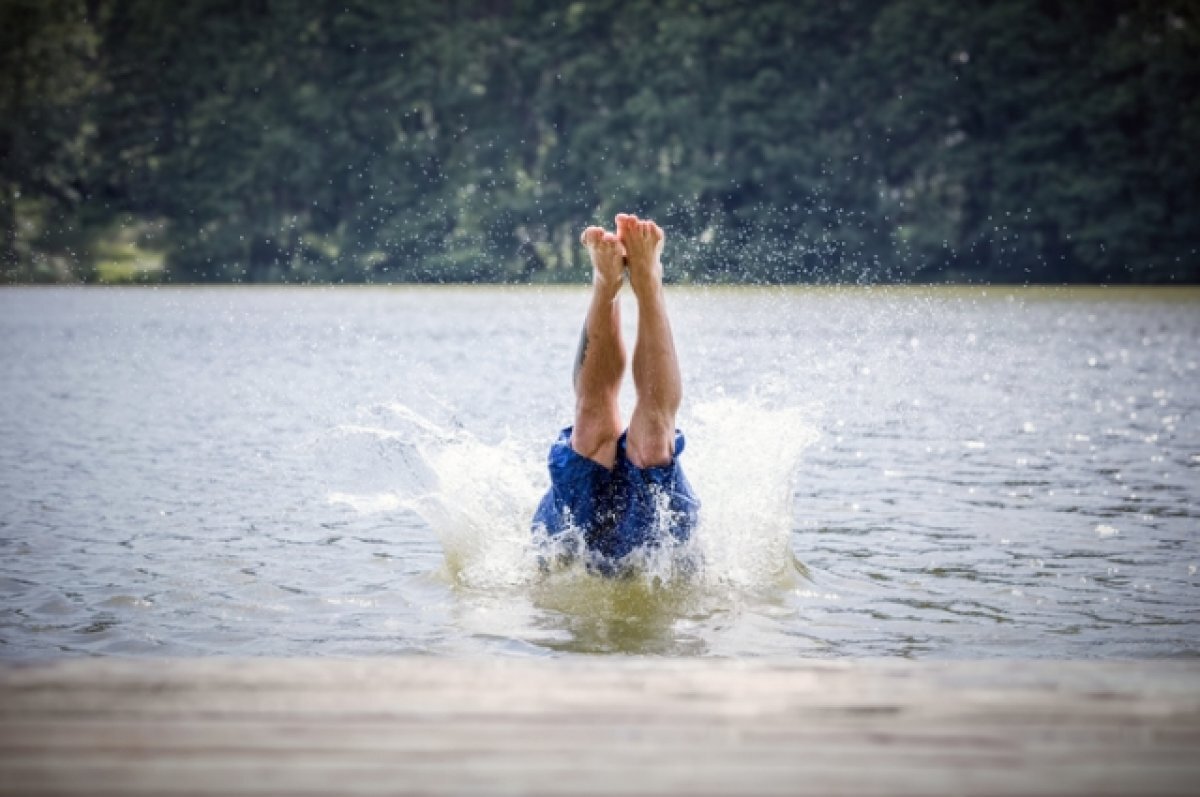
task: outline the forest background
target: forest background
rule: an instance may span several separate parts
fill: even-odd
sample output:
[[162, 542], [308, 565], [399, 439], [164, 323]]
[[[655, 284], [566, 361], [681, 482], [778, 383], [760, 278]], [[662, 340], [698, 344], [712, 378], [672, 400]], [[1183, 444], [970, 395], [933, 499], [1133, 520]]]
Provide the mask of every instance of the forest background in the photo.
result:
[[648, 214], [668, 229], [672, 279], [703, 283], [877, 282], [1172, 283], [1200, 281], [1200, 7], [1194, 0], [787, 0], [783, 2], [456, 0], [0, 0], [0, 282], [573, 282], [589, 278], [578, 232], [621, 211]]

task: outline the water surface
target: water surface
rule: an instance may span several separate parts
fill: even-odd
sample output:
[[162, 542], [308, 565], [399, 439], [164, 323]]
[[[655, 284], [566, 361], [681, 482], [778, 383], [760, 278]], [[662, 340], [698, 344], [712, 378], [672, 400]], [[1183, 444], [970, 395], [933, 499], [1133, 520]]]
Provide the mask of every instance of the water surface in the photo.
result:
[[681, 422], [690, 439], [683, 462], [705, 501], [707, 574], [693, 586], [665, 586], [652, 578], [614, 584], [571, 573], [544, 580], [529, 563], [524, 524], [546, 482], [543, 448], [570, 418], [570, 364], [587, 295], [581, 289], [427, 288], [365, 289], [38, 289], [0, 290], [0, 657], [25, 658], [67, 655], [659, 654], [725, 656], [1095, 657], [1195, 655], [1200, 649], [1200, 389], [1200, 292], [983, 289], [669, 290], [687, 391]]

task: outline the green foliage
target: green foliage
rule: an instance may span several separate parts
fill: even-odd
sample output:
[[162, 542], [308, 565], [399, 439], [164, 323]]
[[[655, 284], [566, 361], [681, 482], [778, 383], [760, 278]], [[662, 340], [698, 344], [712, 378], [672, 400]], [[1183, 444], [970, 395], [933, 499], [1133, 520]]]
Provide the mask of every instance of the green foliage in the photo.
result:
[[7, 280], [342, 281], [576, 281], [588, 278], [578, 231], [624, 210], [652, 215], [668, 229], [671, 279], [704, 282], [1040, 281], [1165, 282], [1200, 280], [1200, 102], [1200, 14], [1191, 0], [1008, 0], [858, 0], [854, 2], [693, 0], [548, 2], [541, 0], [195, 0], [0, 0], [0, 277]]
[[3, 0], [0, 4], [0, 278], [38, 281], [71, 278], [69, 262], [85, 236], [83, 228], [95, 219], [83, 207], [97, 154], [92, 145], [95, 129], [91, 119], [96, 39], [82, 3], [65, 0]]

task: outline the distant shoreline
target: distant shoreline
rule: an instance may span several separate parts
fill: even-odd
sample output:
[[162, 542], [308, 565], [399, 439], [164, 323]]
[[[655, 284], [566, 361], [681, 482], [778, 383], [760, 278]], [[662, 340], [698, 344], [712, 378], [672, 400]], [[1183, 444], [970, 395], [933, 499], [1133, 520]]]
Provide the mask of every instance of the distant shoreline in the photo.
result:
[[[866, 284], [844, 283], [818, 284], [810, 283], [758, 284], [701, 283], [689, 282], [668, 284], [671, 291], [692, 292], [716, 291], [846, 293], [975, 293], [986, 295], [992, 292], [1019, 292], [1027, 295], [1057, 293], [1120, 294], [1124, 296], [1140, 293], [1168, 294], [1193, 294], [1200, 299], [1200, 283], [1158, 284], [1062, 283], [870, 283]], [[16, 282], [0, 284], [0, 290], [76, 289], [81, 290], [205, 290], [251, 289], [256, 290], [496, 290], [506, 291], [541, 290], [584, 290], [588, 286], [583, 283], [443, 282], [349, 283], [315, 282], [280, 283], [258, 282], [167, 282], [155, 283]]]

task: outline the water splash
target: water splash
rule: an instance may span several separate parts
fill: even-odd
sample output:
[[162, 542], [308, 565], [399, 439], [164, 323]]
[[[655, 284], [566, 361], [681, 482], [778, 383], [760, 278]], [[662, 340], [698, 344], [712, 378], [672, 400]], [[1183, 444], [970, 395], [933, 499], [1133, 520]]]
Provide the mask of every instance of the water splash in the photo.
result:
[[688, 458], [684, 466], [703, 504], [700, 524], [696, 536], [706, 563], [704, 578], [711, 585], [750, 590], [785, 583], [804, 570], [791, 552], [790, 537], [794, 522], [793, 499], [795, 472], [804, 450], [818, 438], [812, 422], [813, 409], [794, 407], [773, 408], [759, 400], [720, 399], [696, 405], [691, 414]]
[[[344, 425], [335, 430], [336, 445], [357, 447], [368, 460], [358, 468], [369, 473], [372, 487], [381, 487], [379, 479], [393, 479], [394, 485], [370, 492], [332, 491], [328, 498], [362, 513], [412, 511], [438, 536], [444, 555], [444, 574], [454, 585], [473, 590], [493, 590], [533, 585], [537, 602], [566, 611], [573, 607], [636, 616], [638, 607], [671, 611], [693, 604], [698, 592], [757, 591], [790, 584], [804, 571], [791, 552], [793, 474], [803, 452], [816, 437], [809, 410], [793, 407], [773, 408], [765, 400], [721, 398], [696, 404], [683, 420], [689, 440], [683, 465], [702, 502], [701, 521], [687, 549], [648, 551], [631, 575], [616, 582], [594, 575], [578, 562], [546, 572], [545, 549], [533, 543], [529, 524], [537, 503], [549, 485], [544, 455], [554, 430], [542, 440], [521, 439], [509, 434], [497, 443], [487, 443], [464, 429], [439, 424], [398, 403], [371, 409], [381, 425]], [[685, 578], [679, 564], [686, 558], [703, 563]]]

